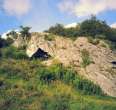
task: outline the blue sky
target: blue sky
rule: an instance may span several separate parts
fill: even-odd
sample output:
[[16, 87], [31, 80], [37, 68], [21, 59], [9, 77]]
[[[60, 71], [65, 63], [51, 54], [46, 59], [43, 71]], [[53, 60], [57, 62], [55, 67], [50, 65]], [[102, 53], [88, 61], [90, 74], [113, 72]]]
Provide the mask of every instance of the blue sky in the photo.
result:
[[75, 22], [80, 22], [87, 18], [92, 14], [96, 15], [99, 19], [104, 20], [106, 20], [109, 25], [116, 26], [116, 0], [0, 0], [0, 34], [7, 31], [8, 30], [12, 29], [16, 29], [21, 25], [30, 26], [32, 27], [32, 31], [42, 31], [48, 28], [48, 27], [57, 23], [60, 23], [65, 25], [68, 24]]

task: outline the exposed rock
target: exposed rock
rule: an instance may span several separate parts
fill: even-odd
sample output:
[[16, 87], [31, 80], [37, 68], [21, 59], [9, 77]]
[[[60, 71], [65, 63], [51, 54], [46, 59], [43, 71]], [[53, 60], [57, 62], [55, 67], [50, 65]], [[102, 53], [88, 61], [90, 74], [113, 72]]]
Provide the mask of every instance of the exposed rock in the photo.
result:
[[[76, 38], [78, 39], [74, 41], [70, 39], [56, 36], [54, 40], [50, 41], [45, 40], [44, 36], [45, 38], [46, 33], [41, 34], [37, 34], [37, 33], [33, 35], [28, 45], [27, 50], [27, 55], [30, 57], [34, 56], [33, 55], [39, 48], [43, 50], [53, 57], [53, 59], [57, 59], [62, 63], [65, 65], [70, 65], [74, 67], [81, 75], [83, 75], [89, 79], [93, 81], [99, 85], [105, 93], [111, 96], [115, 96], [116, 98], [116, 69], [112, 68], [113, 66], [111, 62], [116, 60], [116, 54], [115, 54], [108, 48], [103, 47], [100, 45], [94, 45], [88, 42], [87, 38], [83, 37]], [[81, 65], [82, 61], [81, 52], [84, 48], [85, 49], [90, 53], [90, 56], [93, 62], [85, 68], [82, 68]], [[52, 60], [48, 61], [46, 62], [48, 63], [52, 62], [50, 61]]]
[[16, 48], [24, 47], [28, 45], [28, 40], [30, 39], [24, 38], [20, 35], [22, 34], [18, 34], [18, 37], [15, 39], [14, 40], [13, 46], [18, 47]]

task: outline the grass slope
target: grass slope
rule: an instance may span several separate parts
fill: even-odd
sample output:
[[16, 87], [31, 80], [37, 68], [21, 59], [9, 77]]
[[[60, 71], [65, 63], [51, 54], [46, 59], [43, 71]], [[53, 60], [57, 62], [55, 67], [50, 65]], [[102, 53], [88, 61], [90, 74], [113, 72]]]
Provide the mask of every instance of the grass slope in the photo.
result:
[[32, 61], [24, 60], [4, 59], [1, 59], [0, 68], [0, 106], [1, 110], [115, 110], [116, 108], [116, 99], [106, 96], [101, 96], [85, 95], [81, 90], [77, 90], [70, 84], [68, 84], [60, 80], [55, 80], [49, 83], [44, 82], [39, 80], [38, 74], [37, 71], [44, 71], [40, 69], [42, 68], [46, 68], [39, 63], [41, 62], [37, 60]]
[[6, 49], [5, 48], [5, 53], [2, 49], [2, 55], [3, 55], [0, 59], [0, 110], [116, 110], [116, 98], [109, 97], [104, 95], [99, 87], [91, 82], [80, 76], [74, 71], [70, 68], [66, 68], [61, 65], [62, 64], [55, 65], [55, 64], [49, 67], [42, 65], [41, 61], [36, 59], [37, 60], [30, 60], [26, 58], [24, 53], [24, 57], [20, 52], [16, 52], [14, 48], [13, 54], [13, 58], [6, 53], [8, 53]]

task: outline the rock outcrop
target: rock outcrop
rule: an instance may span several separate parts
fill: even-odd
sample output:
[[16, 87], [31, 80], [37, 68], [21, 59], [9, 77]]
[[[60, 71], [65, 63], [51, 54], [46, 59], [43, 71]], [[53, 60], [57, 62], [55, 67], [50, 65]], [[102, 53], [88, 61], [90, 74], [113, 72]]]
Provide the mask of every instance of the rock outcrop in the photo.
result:
[[[116, 54], [112, 52], [109, 48], [104, 47], [99, 44], [98, 45], [94, 45], [88, 42], [87, 38], [83, 37], [80, 37], [78, 38], [74, 41], [68, 38], [58, 37], [60, 36], [55, 36], [55, 39], [51, 40], [52, 41], [46, 40], [45, 39], [46, 35], [50, 35], [48, 34], [42, 33], [44, 34], [34, 34], [28, 44], [27, 50], [27, 54], [30, 58], [38, 49], [39, 48], [46, 52], [54, 58], [52, 59], [57, 59], [66, 66], [69, 65], [73, 66], [78, 72], [80, 74], [93, 81], [99, 85], [105, 93], [111, 96], [115, 96], [116, 98], [116, 70], [113, 66], [111, 62], [116, 60]], [[90, 54], [90, 58], [91, 58], [93, 63], [89, 64], [86, 68], [84, 68], [81, 66], [82, 60], [81, 50], [86, 49]], [[49, 64], [50, 64], [51, 60], [49, 62], [49, 60], [45, 62]]]

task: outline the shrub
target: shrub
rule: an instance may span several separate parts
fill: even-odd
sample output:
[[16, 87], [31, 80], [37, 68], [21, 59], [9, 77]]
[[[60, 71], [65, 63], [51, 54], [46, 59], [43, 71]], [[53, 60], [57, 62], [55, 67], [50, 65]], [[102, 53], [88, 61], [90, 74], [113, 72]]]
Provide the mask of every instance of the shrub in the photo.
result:
[[56, 24], [56, 25], [49, 28], [46, 32], [47, 32], [57, 35], [63, 35], [64, 33], [64, 28], [62, 24]]
[[58, 63], [60, 64], [55, 64], [50, 67], [49, 66], [49, 71], [53, 72], [58, 80], [63, 80], [63, 76], [65, 73], [65, 69], [64, 69], [62, 64]]
[[116, 43], [108, 40], [105, 40], [105, 41], [108, 45], [111, 50], [116, 50]]
[[108, 46], [105, 42], [101, 42], [100, 45], [101, 46], [105, 48], [109, 47]]
[[3, 48], [2, 51], [2, 56], [5, 58], [12, 58], [14, 56], [13, 52], [17, 50], [13, 47], [6, 47], [8, 48]]
[[50, 35], [45, 35], [45, 40], [52, 41], [56, 38], [55, 37], [53, 34], [48, 34]]
[[49, 83], [54, 80], [56, 79], [55, 74], [54, 73], [49, 71], [50, 70], [43, 68], [45, 69], [39, 69], [37, 73], [38, 73], [39, 80], [43, 81], [41, 82]]
[[13, 55], [14, 59], [28, 59], [28, 58], [24, 51], [21, 51], [14, 53], [14, 57]]
[[63, 65], [61, 64], [55, 64], [57, 65], [53, 65], [48, 69], [53, 73], [54, 73], [57, 80], [60, 80], [68, 84], [73, 82], [73, 81], [75, 77], [75, 71], [70, 68], [63, 67]]
[[88, 37], [88, 42], [94, 45], [98, 45], [100, 41], [99, 39], [91, 38], [93, 37]]
[[88, 94], [99, 95], [103, 95], [103, 93], [100, 87], [92, 82], [93, 81], [90, 81], [79, 76], [75, 78], [74, 83], [74, 87], [78, 90], [82, 90], [84, 94]]
[[69, 37], [75, 39], [79, 34], [79, 25], [76, 26], [76, 28], [66, 28], [61, 24], [56, 24], [56, 25], [51, 27], [46, 31], [44, 32], [48, 32], [53, 34], [62, 36], [67, 37]]
[[28, 58], [24, 50], [17, 50], [15, 47], [11, 46], [10, 47], [4, 48], [3, 47], [1, 54], [2, 52], [2, 57], [7, 58], [20, 59], [27, 59]]
[[90, 64], [92, 63], [92, 61], [90, 57], [89, 52], [85, 49], [84, 48], [81, 52], [82, 59], [82, 63], [81, 64], [83, 68], [84, 66], [84, 68]]
[[106, 39], [106, 36], [101, 34], [97, 34], [99, 35], [95, 35], [95, 38], [100, 39]]
[[39, 69], [37, 73], [39, 77], [39, 79], [45, 82], [49, 82], [48, 83], [52, 81], [59, 80], [60, 80], [67, 84], [72, 83], [75, 78], [75, 74], [77, 73], [70, 68], [66, 68], [62, 66], [64, 65], [60, 64], [55, 64], [57, 65], [53, 65], [47, 68], [48, 69], [42, 68], [44, 69]]
[[81, 91], [83, 91], [84, 94], [91, 94], [102, 95], [103, 93], [100, 87], [95, 84], [92, 82], [88, 80], [83, 78], [84, 77], [80, 77], [77, 73], [78, 72], [76, 72], [70, 68], [63, 67], [61, 64], [56, 64], [58, 65], [51, 65], [53, 66], [46, 68], [48, 69], [42, 68], [44, 69], [39, 69], [38, 73], [39, 79], [40, 80], [43, 82], [50, 84], [51, 81], [59, 80], [65, 83], [66, 84], [70, 84], [75, 88]]
[[110, 34], [111, 29], [110, 26], [107, 25], [106, 22], [102, 21], [97, 19], [96, 16], [91, 16], [91, 18], [82, 22], [80, 26], [80, 31], [81, 35], [87, 36], [91, 36], [95, 37], [96, 35], [100, 35], [100, 34], [104, 35], [109, 36]]
[[83, 36], [87, 37], [88, 36], [92, 36], [93, 38], [106, 39], [108, 40], [116, 43], [116, 29], [112, 28], [104, 21], [102, 21], [96, 18], [96, 16], [91, 16], [91, 18], [83, 21], [83, 22], [79, 24], [74, 28], [66, 28], [61, 24], [56, 24], [56, 25], [49, 28], [46, 32], [53, 33], [53, 34], [62, 36], [72, 38], [74, 39], [78, 37], [79, 36]]
[[11, 45], [13, 43], [13, 39], [9, 38], [5, 39], [7, 40], [0, 38], [0, 48], [6, 47]]
[[16, 68], [14, 68], [11, 66], [12, 64], [9, 65], [9, 64], [5, 65], [2, 65], [0, 68], [0, 74], [6, 75], [4, 76], [8, 78], [18, 77], [20, 74], [21, 73], [23, 73], [20, 69]]

